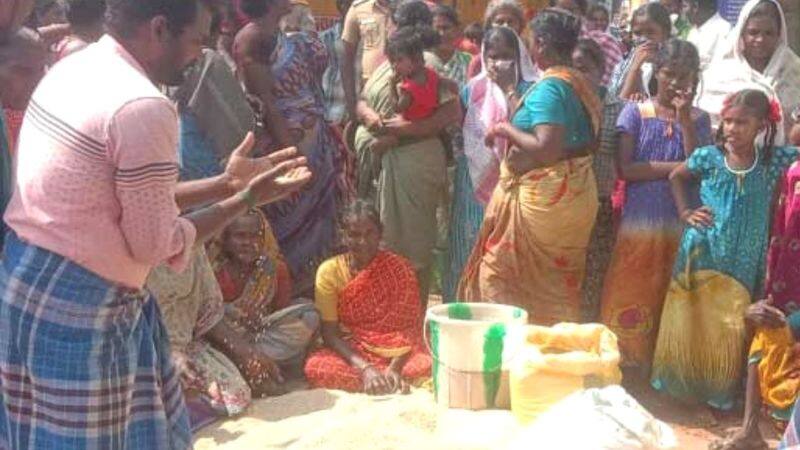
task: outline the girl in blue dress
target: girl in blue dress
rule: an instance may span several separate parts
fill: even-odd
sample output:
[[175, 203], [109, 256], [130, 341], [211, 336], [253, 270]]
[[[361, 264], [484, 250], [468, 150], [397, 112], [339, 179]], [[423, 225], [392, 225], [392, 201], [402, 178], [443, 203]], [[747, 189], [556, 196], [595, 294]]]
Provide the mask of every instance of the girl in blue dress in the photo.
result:
[[[759, 90], [743, 90], [730, 97], [724, 106], [716, 145], [699, 148], [670, 175], [671, 186], [680, 218], [688, 226], [683, 235], [663, 311], [653, 365], [652, 386], [679, 399], [703, 402], [720, 409], [730, 409], [733, 405], [733, 394], [742, 377], [746, 335], [744, 318], [747, 307], [762, 294], [772, 203], [777, 182], [797, 157], [797, 149], [773, 145], [780, 120], [780, 107]], [[689, 203], [689, 185], [699, 182], [701, 206], [694, 208]]]

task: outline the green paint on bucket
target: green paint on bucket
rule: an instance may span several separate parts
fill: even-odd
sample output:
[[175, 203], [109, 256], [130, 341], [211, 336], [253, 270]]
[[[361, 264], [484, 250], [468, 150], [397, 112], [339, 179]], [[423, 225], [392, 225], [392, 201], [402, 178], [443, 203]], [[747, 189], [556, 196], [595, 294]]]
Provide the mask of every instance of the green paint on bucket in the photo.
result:
[[504, 345], [504, 339], [506, 335], [506, 328], [504, 324], [500, 323], [495, 323], [489, 327], [484, 336], [483, 361], [483, 375], [486, 406], [492, 409], [495, 405], [495, 400], [499, 390], [502, 371], [502, 357]]
[[448, 316], [450, 319], [465, 320], [472, 320], [473, 316], [470, 308], [467, 304], [461, 303], [451, 303], [448, 307]]
[[434, 392], [435, 400], [438, 400], [439, 390], [439, 381], [438, 377], [439, 365], [439, 351], [440, 329], [440, 324], [434, 320], [429, 321], [432, 356], [432, 375], [434, 386]]
[[515, 308], [513, 312], [513, 318], [518, 318], [522, 317], [523, 312], [522, 309], [518, 308]]

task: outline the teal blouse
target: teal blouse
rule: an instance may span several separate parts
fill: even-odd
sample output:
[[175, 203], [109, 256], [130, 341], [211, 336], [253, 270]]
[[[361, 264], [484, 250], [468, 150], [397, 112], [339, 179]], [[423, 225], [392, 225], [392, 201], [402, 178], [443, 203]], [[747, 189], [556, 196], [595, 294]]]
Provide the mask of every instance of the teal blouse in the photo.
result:
[[760, 295], [765, 275], [767, 245], [770, 232], [771, 206], [776, 185], [786, 170], [797, 158], [797, 149], [788, 147], [773, 147], [771, 157], [766, 161], [761, 157], [752, 171], [744, 175], [736, 175], [727, 168], [723, 152], [717, 146], [707, 146], [697, 149], [686, 161], [687, 168], [700, 179], [700, 191], [701, 203], [712, 210], [714, 217], [713, 225], [707, 229], [687, 228], [683, 236], [673, 275], [679, 279], [688, 270], [714, 270], [733, 277], [749, 290], [752, 295]]
[[512, 119], [512, 124], [520, 130], [531, 131], [535, 126], [543, 124], [553, 124], [565, 127], [565, 147], [570, 148], [582, 147], [592, 139], [592, 133], [591, 120], [587, 114], [583, 105], [571, 86], [566, 82], [560, 79], [549, 77], [537, 82], [528, 92], [524, 98], [521, 106]]

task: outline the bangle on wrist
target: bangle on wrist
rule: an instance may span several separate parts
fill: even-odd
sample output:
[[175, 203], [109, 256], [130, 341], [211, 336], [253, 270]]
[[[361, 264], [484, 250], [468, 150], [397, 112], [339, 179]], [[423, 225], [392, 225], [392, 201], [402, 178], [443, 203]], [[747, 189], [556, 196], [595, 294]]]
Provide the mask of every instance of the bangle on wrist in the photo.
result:
[[249, 209], [254, 209], [258, 207], [257, 201], [251, 190], [247, 188], [241, 191], [239, 195], [241, 199]]

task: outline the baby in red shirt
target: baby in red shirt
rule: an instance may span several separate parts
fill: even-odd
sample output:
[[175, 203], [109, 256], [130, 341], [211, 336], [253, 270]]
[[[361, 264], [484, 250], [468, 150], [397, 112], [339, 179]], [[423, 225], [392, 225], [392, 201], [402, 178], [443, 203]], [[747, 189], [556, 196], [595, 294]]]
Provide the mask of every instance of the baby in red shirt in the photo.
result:
[[393, 76], [389, 92], [389, 102], [393, 107], [386, 113], [378, 115], [373, 112], [375, 117], [364, 123], [371, 137], [365, 146], [376, 156], [375, 161], [380, 161], [381, 155], [398, 145], [398, 137], [384, 133], [383, 124], [393, 116], [400, 115], [404, 120], [414, 122], [431, 117], [439, 106], [440, 92], [448, 91], [458, 95], [458, 86], [454, 81], [440, 76], [425, 65], [423, 51], [439, 44], [440, 36], [429, 26], [402, 27], [390, 36], [384, 49], [392, 70]]
[[405, 77], [401, 77], [396, 73], [395, 95], [397, 96], [395, 111], [403, 116], [405, 120], [414, 121], [424, 119], [432, 115], [438, 105], [438, 94], [439, 78], [437, 74], [429, 68], [423, 66], [421, 70], [417, 70]]
[[391, 92], [395, 102], [395, 113], [402, 115], [404, 119], [411, 121], [425, 119], [431, 116], [439, 105], [439, 89], [443, 88], [458, 93], [458, 87], [455, 82], [446, 78], [442, 78], [430, 68], [425, 66], [424, 50], [438, 44], [439, 36], [431, 27], [404, 27], [392, 34], [386, 45], [386, 55], [394, 73], [394, 88]]
[[402, 115], [404, 119], [411, 121], [421, 120], [431, 116], [438, 106], [438, 91], [441, 79], [433, 70], [425, 66], [423, 51], [429, 39], [425, 32], [432, 32], [432, 29], [405, 27], [392, 34], [387, 42], [386, 54], [394, 73], [394, 88], [392, 92], [395, 102], [395, 113]]

